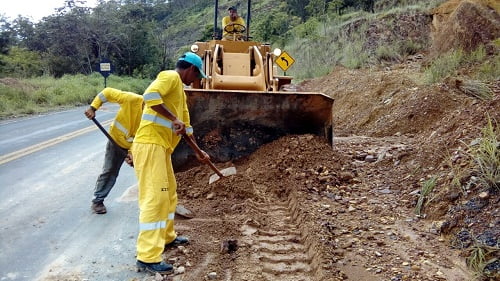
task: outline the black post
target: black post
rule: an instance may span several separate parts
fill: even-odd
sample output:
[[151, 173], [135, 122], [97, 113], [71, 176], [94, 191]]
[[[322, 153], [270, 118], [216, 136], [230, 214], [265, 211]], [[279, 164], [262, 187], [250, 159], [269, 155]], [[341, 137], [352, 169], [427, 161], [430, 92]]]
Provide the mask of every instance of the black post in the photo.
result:
[[247, 40], [248, 42], [250, 27], [251, 10], [251, 0], [248, 0], [247, 10], [246, 31], [247, 35], [246, 33]]
[[215, 0], [215, 5], [214, 20], [213, 35], [213, 39], [216, 40], [218, 38], [217, 33], [217, 25], [218, 9], [218, 0]]

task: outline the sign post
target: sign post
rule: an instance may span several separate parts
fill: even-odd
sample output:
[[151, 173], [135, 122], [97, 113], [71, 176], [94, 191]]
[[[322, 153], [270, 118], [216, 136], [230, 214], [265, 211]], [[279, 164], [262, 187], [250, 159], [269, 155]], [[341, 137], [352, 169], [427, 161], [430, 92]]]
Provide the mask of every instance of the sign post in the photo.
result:
[[296, 61], [285, 51], [284, 51], [276, 58], [275, 63], [285, 72], [284, 74], [286, 77], [286, 70]]
[[107, 78], [110, 74], [112, 69], [111, 67], [111, 63], [108, 59], [104, 59], [100, 62], [99, 67], [99, 71], [104, 78], [104, 86], [106, 89], [107, 85]]

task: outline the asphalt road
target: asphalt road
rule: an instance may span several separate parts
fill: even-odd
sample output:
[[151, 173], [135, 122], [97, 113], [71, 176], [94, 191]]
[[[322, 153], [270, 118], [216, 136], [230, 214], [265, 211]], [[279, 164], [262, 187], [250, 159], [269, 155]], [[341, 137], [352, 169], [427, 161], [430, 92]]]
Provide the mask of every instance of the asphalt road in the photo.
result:
[[[143, 273], [135, 273], [135, 244], [138, 228], [138, 213], [137, 202], [130, 192], [136, 184], [133, 168], [123, 165], [116, 184], [105, 202], [109, 213], [102, 215], [93, 214], [90, 209], [94, 186], [102, 167], [105, 145], [107, 140], [94, 124], [83, 115], [84, 107], [75, 109], [27, 118], [4, 121], [0, 123], [0, 233], [0, 280], [129, 280], [143, 277]], [[97, 119], [108, 129], [110, 120], [114, 117], [117, 107], [103, 108], [97, 112]]]

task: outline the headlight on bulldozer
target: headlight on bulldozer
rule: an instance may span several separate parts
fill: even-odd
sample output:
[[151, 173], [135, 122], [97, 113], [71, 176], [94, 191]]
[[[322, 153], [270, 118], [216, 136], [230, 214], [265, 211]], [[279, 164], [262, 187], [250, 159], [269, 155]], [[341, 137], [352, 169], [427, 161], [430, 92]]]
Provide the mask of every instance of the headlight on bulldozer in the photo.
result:
[[199, 46], [195, 44], [194, 44], [192, 45], [191, 46], [191, 50], [193, 53], [197, 53], [198, 49], [199, 51]]

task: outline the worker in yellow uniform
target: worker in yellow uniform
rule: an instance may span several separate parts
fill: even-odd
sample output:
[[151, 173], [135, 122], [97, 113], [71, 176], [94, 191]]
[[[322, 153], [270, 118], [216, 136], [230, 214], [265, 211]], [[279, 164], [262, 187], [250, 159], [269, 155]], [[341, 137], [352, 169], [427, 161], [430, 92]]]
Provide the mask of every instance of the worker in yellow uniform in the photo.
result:
[[108, 141], [105, 152], [105, 157], [102, 171], [97, 180], [94, 191], [94, 196], [91, 207], [94, 213], [99, 214], [105, 214], [107, 211], [103, 202], [113, 187], [115, 183], [122, 165], [126, 158], [141, 120], [143, 104], [143, 97], [137, 94], [108, 87], [101, 91], [93, 100], [90, 106], [84, 113], [89, 119], [95, 118], [96, 112], [103, 104], [108, 102], [120, 104], [120, 108], [117, 113], [115, 118], [110, 127], [109, 134], [116, 144]]
[[222, 20], [223, 36], [222, 40], [242, 40], [243, 33], [246, 29], [246, 25], [244, 19], [238, 15], [237, 9], [234, 5], [228, 8], [229, 15], [224, 17]]
[[[137, 269], [162, 274], [173, 270], [173, 266], [164, 262], [162, 258], [162, 254], [166, 246], [184, 244], [189, 242], [187, 237], [177, 236], [174, 227], [174, 216], [177, 203], [176, 182], [172, 165], [171, 155], [182, 137], [189, 137], [194, 141], [193, 129], [190, 124], [190, 119], [183, 84], [189, 85], [206, 77], [202, 70], [202, 59], [194, 53], [188, 52], [181, 57], [177, 62], [175, 70], [168, 70], [160, 72], [144, 93], [145, 107], [143, 112], [142, 119], [131, 149], [135, 172], [138, 179], [138, 188], [139, 220], [140, 228], [137, 240]], [[201, 150], [196, 156], [202, 163], [210, 159], [207, 153]]]

